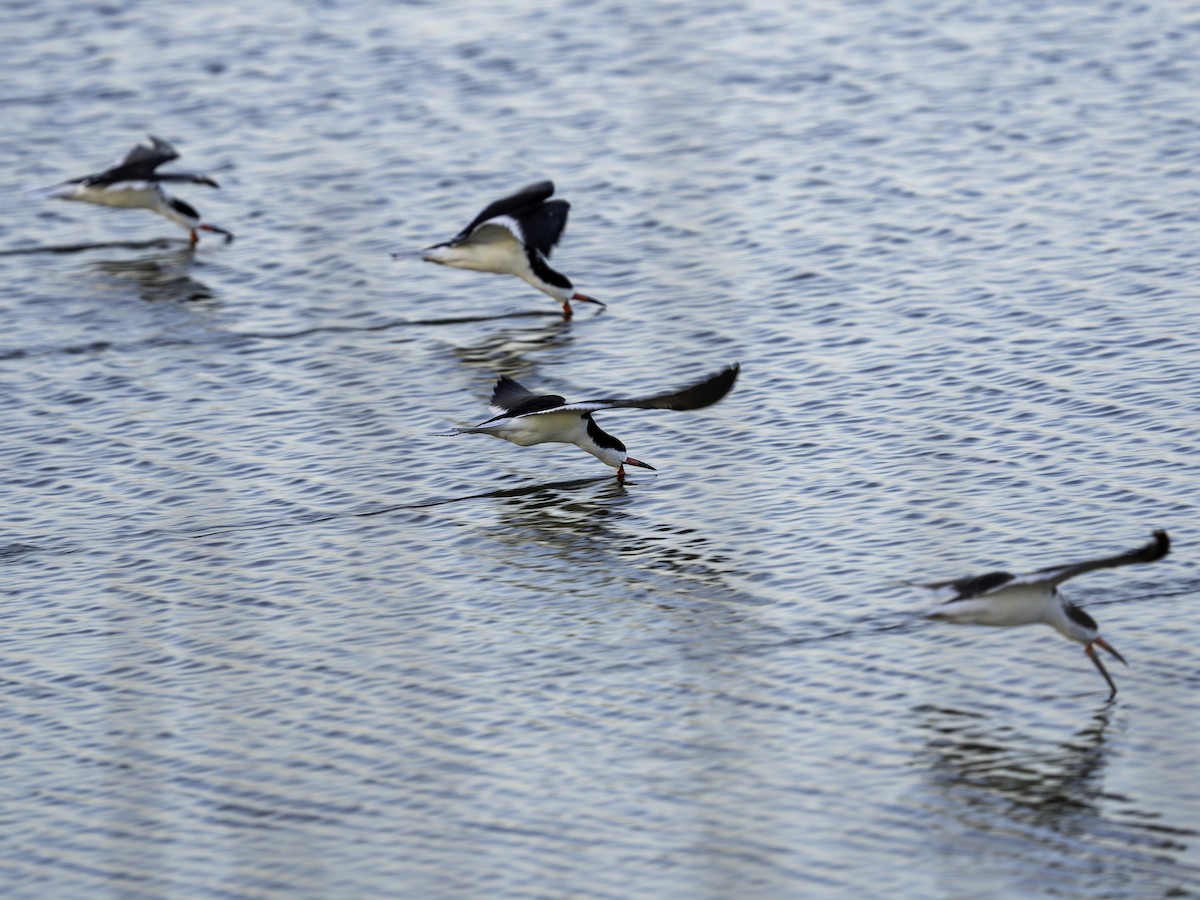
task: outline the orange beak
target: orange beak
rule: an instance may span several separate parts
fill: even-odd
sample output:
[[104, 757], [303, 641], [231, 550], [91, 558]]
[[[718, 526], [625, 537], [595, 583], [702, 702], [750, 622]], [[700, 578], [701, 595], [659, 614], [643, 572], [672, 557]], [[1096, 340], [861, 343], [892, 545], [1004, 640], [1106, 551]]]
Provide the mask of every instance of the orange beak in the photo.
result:
[[1126, 662], [1116, 651], [1098, 636], [1094, 641], [1085, 646], [1085, 652], [1095, 665], [1110, 687], [1110, 701], [1117, 693], [1117, 688], [1095, 650], [1095, 646], [1099, 645], [1124, 663]]
[[1093, 643], [1099, 646], [1127, 666], [1129, 665], [1121, 654], [1101, 637], [1097, 637]]
[[232, 242], [235, 236], [230, 232], [217, 226], [209, 224], [200, 224], [197, 229], [219, 234], [224, 235], [227, 243]]
[[624, 464], [639, 467], [654, 471], [658, 471], [653, 466], [635, 459], [631, 457], [627, 457]]
[[606, 308], [606, 304], [600, 301], [585, 295], [579, 293], [575, 293], [570, 298], [571, 301], [587, 302], [599, 305], [603, 308]]

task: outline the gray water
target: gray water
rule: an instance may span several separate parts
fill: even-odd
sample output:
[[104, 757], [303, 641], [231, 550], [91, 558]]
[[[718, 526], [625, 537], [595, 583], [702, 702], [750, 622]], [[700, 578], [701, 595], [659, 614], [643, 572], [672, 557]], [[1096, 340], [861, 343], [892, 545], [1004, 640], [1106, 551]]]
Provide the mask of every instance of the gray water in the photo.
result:
[[[1200, 418], [1197, 221], [1200, 198], [1200, 9], [1184, 3], [683, 3], [434, 3], [82, 4], [39, 0], [4, 7], [0, 343], [0, 687], [0, 880], [5, 898], [520, 897], [1183, 897], [1200, 895], [1200, 577], [1195, 560]], [[1077, 646], [1045, 628], [987, 630], [926, 621], [929, 599], [907, 582], [1031, 568], [1133, 548], [1166, 527], [1176, 546], [1163, 563], [1089, 575], [1067, 585], [1125, 657], [1115, 701]], [[481, 419], [499, 374], [576, 399], [670, 389], [738, 360], [744, 372], [730, 397], [703, 413], [611, 411], [596, 419], [658, 470], [626, 481], [574, 447], [431, 436]], [[547, 177], [574, 206], [555, 264], [609, 308], [581, 307], [573, 323], [521, 281], [390, 258], [452, 235], [488, 200]], [[155, 215], [32, 198], [25, 189], [102, 169], [151, 132], [222, 184], [176, 191], [238, 239], [186, 248], [180, 229]]]

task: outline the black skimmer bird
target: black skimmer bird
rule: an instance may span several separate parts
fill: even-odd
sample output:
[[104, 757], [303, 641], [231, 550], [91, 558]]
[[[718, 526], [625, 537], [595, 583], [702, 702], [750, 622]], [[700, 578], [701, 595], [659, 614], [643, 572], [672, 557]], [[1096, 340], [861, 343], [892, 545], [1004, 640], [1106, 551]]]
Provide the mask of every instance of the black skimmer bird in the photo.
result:
[[548, 258], [564, 231], [570, 206], [566, 200], [549, 200], [555, 189], [552, 181], [543, 181], [526, 187], [515, 193], [491, 203], [451, 240], [431, 246], [421, 252], [424, 260], [456, 268], [515, 275], [561, 303], [564, 320], [572, 317], [571, 301], [588, 302], [604, 307], [602, 302], [575, 291], [571, 280], [549, 266]]
[[474, 427], [456, 429], [448, 434], [488, 434], [522, 446], [553, 442], [574, 444], [617, 470], [618, 479], [625, 479], [625, 464], [653, 470], [653, 466], [630, 457], [623, 442], [602, 430], [593, 419], [593, 413], [604, 409], [625, 408], [685, 410], [702, 409], [718, 402], [730, 391], [739, 373], [739, 364], [734, 364], [713, 375], [676, 391], [640, 398], [603, 399], [568, 403], [562, 396], [534, 394], [509, 377], [501, 377], [496, 384], [491, 401], [494, 416]]
[[1117, 694], [1117, 688], [1094, 649], [1097, 645], [1126, 665], [1124, 658], [1100, 636], [1096, 621], [1076, 604], [1063, 598], [1057, 587], [1067, 580], [1090, 571], [1156, 561], [1166, 556], [1170, 548], [1170, 539], [1164, 530], [1154, 530], [1152, 542], [1126, 553], [1066, 565], [1047, 567], [1025, 575], [996, 572], [923, 586], [935, 590], [949, 589], [954, 594], [930, 617], [955, 623], [1000, 626], [1014, 626], [1039, 623], [1049, 625], [1067, 638], [1084, 645], [1085, 651], [1111, 688], [1110, 699]]
[[217, 182], [203, 174], [187, 172], [157, 172], [158, 167], [180, 156], [169, 143], [151, 135], [151, 146], [139, 144], [132, 148], [118, 164], [101, 172], [70, 180], [40, 191], [46, 196], [113, 207], [146, 209], [164, 216], [187, 230], [191, 244], [197, 243], [200, 230], [226, 235], [226, 241], [234, 239], [231, 233], [214, 225], [202, 223], [200, 215], [194, 207], [164, 190], [163, 182], [184, 182], [218, 187]]

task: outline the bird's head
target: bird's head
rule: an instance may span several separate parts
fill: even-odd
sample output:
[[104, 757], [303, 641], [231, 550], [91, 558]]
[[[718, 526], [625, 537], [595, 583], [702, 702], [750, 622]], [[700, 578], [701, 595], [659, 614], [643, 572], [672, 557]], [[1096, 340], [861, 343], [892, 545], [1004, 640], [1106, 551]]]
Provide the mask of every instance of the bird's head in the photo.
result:
[[649, 464], [630, 457], [626, 454], [624, 461], [625, 465], [635, 466], [653, 471], [657, 471], [653, 466]]
[[1068, 602], [1063, 605], [1064, 619], [1057, 627], [1068, 638], [1083, 644], [1088, 655], [1112, 686], [1111, 680], [1096, 655], [1095, 647], [1099, 647], [1127, 666], [1128, 664], [1122, 655], [1100, 635], [1097, 623], [1087, 612], [1073, 603]]
[[630, 457], [624, 444], [618, 439], [602, 430], [589, 415], [585, 415], [587, 426], [587, 434], [590, 440], [584, 448], [606, 464], [619, 470], [626, 465], [634, 466], [651, 470], [655, 470], [653, 466]]
[[1094, 643], [1120, 658], [1119, 654], [1100, 637], [1098, 624], [1085, 610], [1072, 602], [1063, 602], [1061, 608], [1063, 614], [1062, 621], [1055, 623], [1058, 630], [1069, 639], [1088, 646]]

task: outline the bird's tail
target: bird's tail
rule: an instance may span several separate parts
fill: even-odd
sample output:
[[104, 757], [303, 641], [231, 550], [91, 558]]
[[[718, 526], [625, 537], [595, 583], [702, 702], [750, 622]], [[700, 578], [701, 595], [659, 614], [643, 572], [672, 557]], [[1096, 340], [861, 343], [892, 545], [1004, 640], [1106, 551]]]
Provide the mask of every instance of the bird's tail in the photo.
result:
[[24, 190], [24, 196], [44, 198], [72, 198], [80, 186], [75, 182], [63, 182], [52, 185], [31, 187]]
[[431, 434], [430, 436], [448, 437], [466, 434], [495, 434], [495, 427], [472, 427], [460, 428], [456, 427], [450, 431]]
[[463, 262], [470, 262], [472, 258], [464, 255], [464, 251], [451, 242], [444, 242], [421, 249], [418, 253], [419, 257], [425, 261], [456, 267], [460, 267]]
[[455, 428], [451, 431], [443, 431], [436, 434], [431, 434], [430, 438], [453, 438], [465, 434], [490, 434], [495, 438], [499, 428], [493, 425], [477, 425], [469, 428]]

